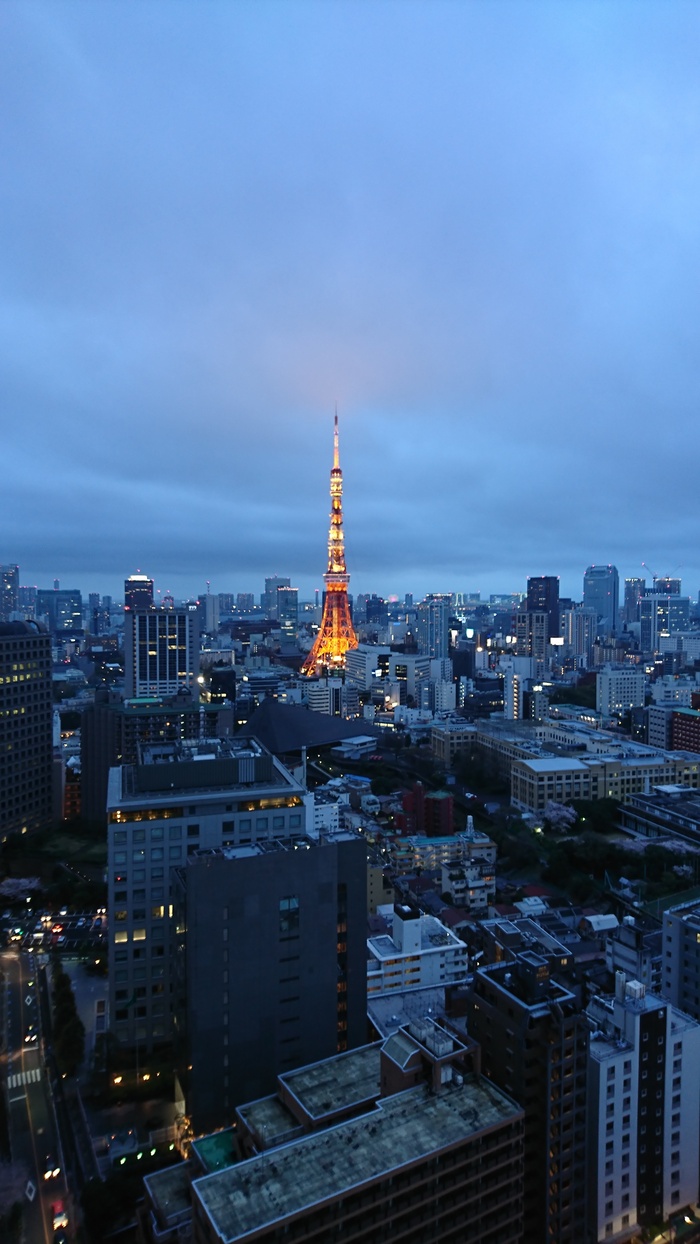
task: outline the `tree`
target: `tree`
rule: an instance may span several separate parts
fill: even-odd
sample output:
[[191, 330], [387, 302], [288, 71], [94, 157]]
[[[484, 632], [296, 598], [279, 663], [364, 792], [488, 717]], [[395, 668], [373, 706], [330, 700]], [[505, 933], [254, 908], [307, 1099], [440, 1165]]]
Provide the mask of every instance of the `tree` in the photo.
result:
[[55, 1038], [55, 1052], [59, 1069], [68, 1076], [75, 1075], [83, 1060], [85, 1052], [85, 1032], [84, 1025], [76, 1013], [72, 1018], [65, 1023]]
[[21, 1202], [28, 1179], [28, 1171], [23, 1163], [14, 1161], [0, 1161], [0, 1216], [7, 1214], [15, 1203]]
[[543, 813], [543, 818], [548, 827], [557, 832], [565, 834], [574, 827], [578, 818], [576, 811], [571, 807], [551, 800], [546, 806]]

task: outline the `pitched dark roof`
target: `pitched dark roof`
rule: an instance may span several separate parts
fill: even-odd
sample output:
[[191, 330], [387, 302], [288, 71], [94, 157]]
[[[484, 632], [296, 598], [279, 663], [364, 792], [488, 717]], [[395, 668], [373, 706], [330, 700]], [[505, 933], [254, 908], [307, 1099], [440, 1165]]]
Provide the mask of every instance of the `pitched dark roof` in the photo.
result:
[[281, 704], [274, 698], [266, 697], [238, 733], [245, 737], [253, 736], [275, 755], [301, 751], [304, 746], [308, 748], [330, 746], [352, 737], [369, 734], [379, 736], [378, 729], [361, 720], [347, 721], [341, 718], [311, 711], [302, 706]]

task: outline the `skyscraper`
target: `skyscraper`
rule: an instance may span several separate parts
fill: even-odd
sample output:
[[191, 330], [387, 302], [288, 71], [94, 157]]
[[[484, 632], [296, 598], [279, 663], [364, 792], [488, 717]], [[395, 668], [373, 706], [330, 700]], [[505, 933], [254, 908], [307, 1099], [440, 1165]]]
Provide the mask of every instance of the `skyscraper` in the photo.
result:
[[640, 615], [640, 602], [645, 593], [646, 587], [645, 579], [637, 577], [624, 579], [623, 621], [628, 624], [639, 621]]
[[330, 478], [331, 518], [328, 541], [328, 569], [324, 576], [325, 590], [323, 614], [319, 631], [312, 649], [303, 666], [301, 672], [308, 675], [314, 673], [318, 667], [343, 668], [346, 652], [356, 647], [358, 643], [351, 616], [347, 590], [350, 577], [346, 568], [342, 508], [342, 472], [339, 459], [338, 418], [336, 413], [334, 428], [334, 455]]
[[298, 626], [298, 589], [290, 586], [282, 586], [277, 588], [277, 603], [276, 614], [283, 640], [291, 645], [296, 641]]
[[182, 687], [192, 688], [199, 673], [199, 629], [198, 606], [194, 604], [179, 608], [153, 608], [126, 611], [124, 616], [125, 692], [127, 698], [135, 698], [174, 695]]
[[266, 618], [277, 618], [277, 590], [281, 587], [290, 587], [291, 581], [288, 577], [271, 576], [265, 579], [265, 590], [261, 599], [261, 603], [263, 614]]
[[445, 658], [449, 656], [449, 620], [451, 605], [451, 593], [431, 593], [417, 606], [417, 630], [419, 653], [435, 658]]
[[0, 565], [0, 623], [10, 621], [13, 613], [17, 611], [19, 603], [19, 567], [16, 563], [6, 565]]
[[154, 581], [147, 576], [139, 573], [131, 575], [125, 580], [124, 589], [124, 604], [125, 610], [147, 609], [153, 607], [154, 599]]
[[0, 837], [12, 832], [25, 832], [50, 826], [52, 817], [53, 709], [51, 671], [51, 636], [34, 621], [0, 623]]
[[545, 575], [527, 577], [527, 612], [547, 613], [548, 621], [548, 640], [561, 634], [559, 607], [559, 576]]
[[583, 583], [583, 601], [584, 607], [595, 609], [598, 617], [598, 635], [605, 636], [616, 633], [618, 628], [619, 590], [619, 576], [617, 568], [612, 565], [591, 565], [585, 571]]

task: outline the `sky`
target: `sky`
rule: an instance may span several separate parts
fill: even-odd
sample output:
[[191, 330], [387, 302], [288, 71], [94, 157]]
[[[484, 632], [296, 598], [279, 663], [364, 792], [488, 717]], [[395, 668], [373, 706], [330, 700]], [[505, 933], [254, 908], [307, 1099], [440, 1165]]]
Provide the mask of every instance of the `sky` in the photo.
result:
[[285, 575], [306, 595], [324, 585], [334, 409], [339, 413], [347, 562], [353, 593], [523, 592], [528, 574], [559, 574], [561, 593], [580, 600], [585, 567], [612, 561], [624, 575], [675, 574], [692, 596], [700, 589], [698, 462], [700, 458], [700, 4], [676, 1], [516, 0], [167, 0], [2, 0], [0, 18], [0, 563], [20, 563], [20, 582], [123, 594], [123, 577], [140, 569], [178, 597], [211, 591], [262, 592], [264, 576]]

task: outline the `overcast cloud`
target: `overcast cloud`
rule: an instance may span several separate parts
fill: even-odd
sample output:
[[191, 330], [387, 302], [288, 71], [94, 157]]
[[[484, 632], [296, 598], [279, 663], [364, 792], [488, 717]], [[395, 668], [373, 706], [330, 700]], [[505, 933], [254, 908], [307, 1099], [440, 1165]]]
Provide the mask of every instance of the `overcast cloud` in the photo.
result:
[[140, 567], [176, 593], [260, 591], [265, 574], [287, 574], [306, 594], [323, 583], [334, 404], [339, 403], [350, 591], [523, 591], [528, 574], [560, 574], [562, 593], [580, 597], [583, 571], [590, 562], [615, 562], [622, 575], [678, 573], [693, 596], [699, 589], [700, 312], [700, 5], [692, 3], [496, 2], [232, 2], [5, 0], [0, 7], [0, 341], [2, 432], [0, 562], [20, 562], [21, 581], [120, 593], [123, 577]]

